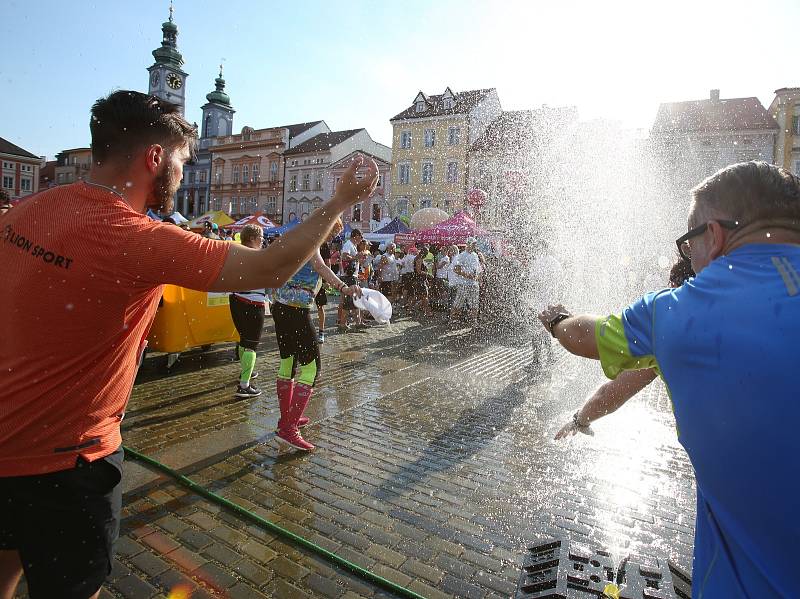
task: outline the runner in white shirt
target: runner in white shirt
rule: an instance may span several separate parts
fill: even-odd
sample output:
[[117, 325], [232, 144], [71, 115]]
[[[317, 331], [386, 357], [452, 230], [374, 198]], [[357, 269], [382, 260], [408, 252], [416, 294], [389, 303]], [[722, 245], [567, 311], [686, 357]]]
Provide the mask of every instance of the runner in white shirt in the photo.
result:
[[357, 253], [358, 255], [357, 245], [362, 241], [363, 237], [359, 229], [353, 229], [350, 238], [344, 244], [341, 250], [340, 259], [343, 273], [349, 263], [355, 260], [357, 276], [359, 272], [359, 265], [356, 259]]
[[377, 258], [377, 263], [376, 267], [379, 279], [379, 289], [381, 293], [393, 302], [397, 291], [397, 283], [399, 279], [399, 262], [395, 256], [396, 249], [394, 242], [387, 245], [385, 253]]

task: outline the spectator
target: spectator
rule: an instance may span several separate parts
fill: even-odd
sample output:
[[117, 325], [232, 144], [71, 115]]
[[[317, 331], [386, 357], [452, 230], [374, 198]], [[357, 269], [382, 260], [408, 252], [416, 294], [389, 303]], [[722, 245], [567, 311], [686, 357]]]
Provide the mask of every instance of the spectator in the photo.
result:
[[[357, 245], [364, 239], [359, 229], [352, 229], [350, 239], [347, 240], [342, 247], [340, 257], [342, 267], [345, 268], [351, 262], [356, 260], [358, 252]], [[358, 275], [359, 271], [358, 263], [356, 266], [356, 276]]]
[[[318, 332], [317, 339], [319, 344], [325, 343], [325, 328], [326, 320], [325, 307], [328, 303], [328, 298], [325, 284], [322, 284], [315, 298], [315, 304], [317, 308], [318, 318]], [[330, 257], [331, 253], [328, 241], [320, 246], [320, 255], [325, 265], [330, 269], [331, 263]], [[331, 268], [331, 272], [335, 273]]]
[[397, 299], [403, 299], [402, 307], [406, 308], [411, 306], [414, 296], [414, 290], [413, 286], [414, 276], [414, 260], [418, 250], [414, 246], [406, 247], [406, 254], [402, 259], [399, 264], [400, 281], [399, 286], [402, 297]]
[[282, 285], [330, 233], [339, 212], [369, 196], [377, 184], [377, 166], [370, 160], [363, 178], [355, 173], [365, 160], [357, 157], [343, 176], [333, 198], [267, 251], [202, 238], [144, 216], [148, 209], [169, 211], [186, 163], [190, 160], [197, 142], [197, 131], [180, 114], [179, 106], [138, 92], [121, 90], [95, 102], [90, 123], [93, 164], [87, 180], [42, 191], [35, 201], [23, 202], [1, 218], [8, 235], [25, 239], [57, 255], [51, 262], [12, 243], [0, 244], [0, 277], [7, 291], [0, 295], [0, 488], [0, 588], [11, 596], [24, 568], [30, 597], [96, 597], [110, 570], [120, 521], [122, 465], [120, 425], [164, 283], [218, 292]]
[[434, 285], [434, 295], [433, 300], [435, 309], [445, 309], [449, 308], [447, 300], [448, 288], [448, 275], [450, 264], [449, 248], [443, 247], [439, 252], [436, 258]]
[[472, 325], [477, 322], [479, 303], [480, 289], [478, 280], [482, 271], [480, 261], [476, 251], [477, 240], [471, 237], [466, 240], [465, 250], [456, 257], [453, 263], [453, 269], [451, 274], [455, 276], [456, 294], [451, 312], [451, 322], [455, 322], [460, 313], [465, 312]]
[[379, 273], [379, 291], [387, 298], [394, 303], [397, 284], [399, 276], [398, 260], [396, 256], [396, 247], [394, 243], [389, 243], [386, 247], [384, 254], [380, 257], [378, 265]]
[[669, 388], [680, 440], [694, 465], [697, 487], [693, 596], [700, 597], [787, 597], [795, 595], [800, 524], [796, 511], [798, 491], [797, 464], [800, 442], [794, 421], [798, 394], [795, 373], [800, 322], [800, 181], [788, 172], [763, 162], [746, 162], [723, 168], [693, 189], [687, 232], [676, 241], [681, 255], [689, 259], [697, 276], [677, 289], [648, 293], [618, 314], [604, 318], [572, 314], [560, 305], [550, 306], [539, 315], [541, 321], [570, 353], [600, 360], [605, 374], [612, 379], [624, 371], [655, 367]]
[[207, 221], [204, 225], [204, 231], [202, 235], [208, 239], [221, 240], [221, 238], [218, 234], [219, 229], [218, 224]]
[[[360, 315], [360, 311], [355, 308], [352, 295], [343, 295], [339, 307], [339, 318], [338, 329], [341, 333], [350, 329], [349, 322], [351, 318], [356, 318]], [[340, 278], [348, 287], [357, 286], [358, 280], [355, 274], [356, 270], [355, 262], [351, 261], [345, 270], [345, 275]]]
[[429, 305], [429, 292], [430, 282], [433, 278], [431, 270], [432, 264], [428, 257], [431, 255], [427, 246], [422, 245], [413, 262], [414, 271], [412, 287], [414, 291], [414, 298], [417, 304], [422, 310], [424, 315], [430, 317], [433, 313]]

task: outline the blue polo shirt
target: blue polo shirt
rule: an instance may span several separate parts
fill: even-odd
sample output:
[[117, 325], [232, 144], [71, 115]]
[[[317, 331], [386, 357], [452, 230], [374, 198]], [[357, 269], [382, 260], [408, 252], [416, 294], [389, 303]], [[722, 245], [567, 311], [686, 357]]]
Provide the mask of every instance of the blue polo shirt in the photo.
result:
[[698, 275], [679, 288], [649, 293], [617, 315], [599, 321], [595, 333], [604, 373], [612, 379], [623, 370], [655, 367], [665, 382], [673, 404], [679, 438], [694, 466], [697, 485], [697, 510], [693, 575], [693, 598], [784, 597], [797, 596], [800, 561], [800, 355], [800, 245], [749, 244], [715, 260]]

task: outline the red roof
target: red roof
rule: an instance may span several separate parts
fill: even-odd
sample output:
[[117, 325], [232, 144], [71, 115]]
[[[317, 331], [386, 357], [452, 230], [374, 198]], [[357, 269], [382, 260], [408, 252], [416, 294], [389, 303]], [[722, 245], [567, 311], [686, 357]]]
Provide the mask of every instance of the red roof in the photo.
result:
[[664, 103], [660, 105], [652, 130], [653, 134], [670, 134], [754, 130], [779, 130], [779, 125], [755, 96], [745, 98], [721, 99], [717, 100], [711, 99], [670, 103]]

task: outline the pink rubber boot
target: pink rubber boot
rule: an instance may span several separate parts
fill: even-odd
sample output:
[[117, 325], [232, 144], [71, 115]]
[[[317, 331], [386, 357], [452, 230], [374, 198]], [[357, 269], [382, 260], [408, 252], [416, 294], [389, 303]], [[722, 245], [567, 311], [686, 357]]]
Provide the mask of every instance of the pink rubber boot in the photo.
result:
[[299, 450], [308, 451], [315, 449], [314, 445], [304, 440], [299, 431], [298, 424], [307, 405], [313, 393], [313, 387], [302, 383], [296, 383], [287, 420], [282, 417], [281, 422], [286, 422], [286, 426], [279, 425], [276, 437], [277, 440]]

